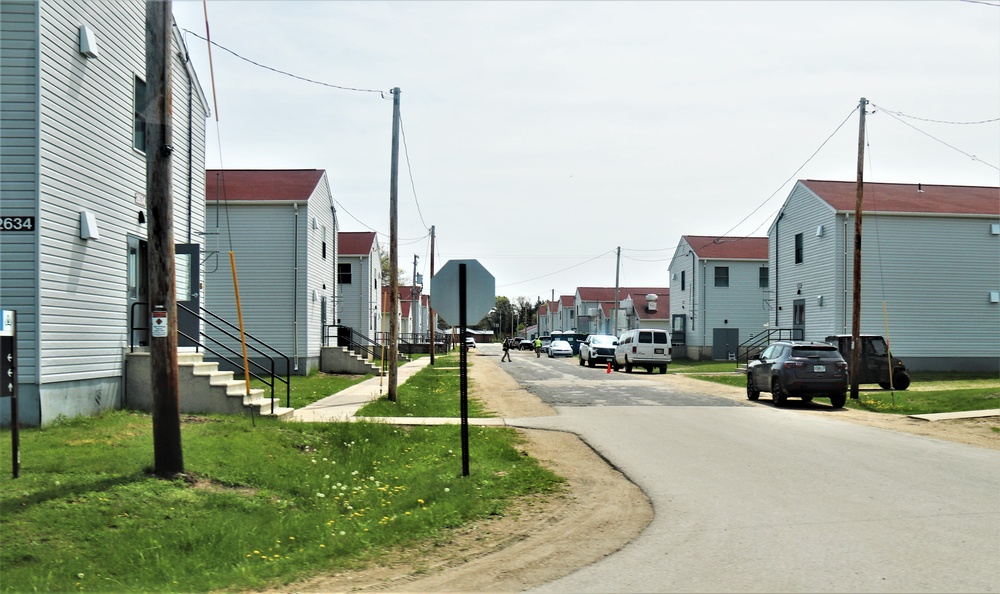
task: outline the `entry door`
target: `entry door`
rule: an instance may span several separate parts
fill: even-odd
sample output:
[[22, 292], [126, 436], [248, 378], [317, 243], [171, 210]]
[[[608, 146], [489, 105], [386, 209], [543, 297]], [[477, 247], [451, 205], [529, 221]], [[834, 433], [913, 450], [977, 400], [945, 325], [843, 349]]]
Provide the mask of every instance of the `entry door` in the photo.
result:
[[735, 328], [713, 328], [713, 360], [735, 360], [737, 348], [739, 343], [739, 329]]
[[128, 236], [127, 241], [128, 246], [127, 263], [127, 316], [129, 327], [129, 344], [135, 346], [148, 346], [150, 342], [149, 330], [148, 285], [148, 261], [147, 242], [136, 236]]
[[804, 335], [806, 321], [805, 320], [806, 311], [805, 310], [805, 299], [797, 299], [793, 301], [793, 319], [792, 323], [793, 331], [793, 340], [804, 340]]
[[176, 244], [175, 249], [175, 292], [178, 305], [177, 311], [178, 321], [178, 347], [198, 346], [194, 342], [184, 337], [185, 334], [196, 339], [200, 339], [200, 319], [180, 306], [183, 306], [200, 315], [200, 244]]

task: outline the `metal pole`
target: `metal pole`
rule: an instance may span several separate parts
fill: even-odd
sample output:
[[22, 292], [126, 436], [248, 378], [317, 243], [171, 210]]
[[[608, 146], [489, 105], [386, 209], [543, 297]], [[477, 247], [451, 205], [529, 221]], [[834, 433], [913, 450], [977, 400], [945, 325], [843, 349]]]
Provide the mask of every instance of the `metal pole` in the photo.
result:
[[393, 110], [390, 185], [390, 278], [390, 316], [388, 401], [397, 402], [398, 360], [398, 349], [399, 329], [397, 320], [399, 308], [398, 262], [397, 211], [398, 183], [399, 131], [399, 119], [400, 89], [396, 87], [391, 90], [393, 97]]
[[466, 344], [467, 328], [466, 302], [467, 298], [466, 283], [467, 271], [466, 264], [459, 264], [459, 301], [461, 334], [460, 361], [460, 406], [461, 428], [462, 467], [463, 476], [469, 476], [469, 450], [468, 405], [467, 360], [468, 348]]
[[860, 373], [860, 364], [861, 346], [859, 338], [860, 334], [861, 300], [861, 255], [862, 233], [863, 189], [865, 119], [867, 100], [862, 96], [859, 106], [859, 132], [857, 170], [857, 181], [854, 232], [853, 286], [852, 307], [852, 347], [850, 369], [850, 397], [856, 400], [859, 396], [858, 384]]

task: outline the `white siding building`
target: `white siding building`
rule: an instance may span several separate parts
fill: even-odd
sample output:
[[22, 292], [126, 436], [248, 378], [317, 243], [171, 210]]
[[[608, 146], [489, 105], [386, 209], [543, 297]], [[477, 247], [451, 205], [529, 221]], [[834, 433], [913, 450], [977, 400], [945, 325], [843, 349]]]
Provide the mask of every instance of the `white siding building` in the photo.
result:
[[[120, 407], [124, 398], [124, 351], [130, 343], [130, 306], [137, 302], [136, 319], [147, 321], [145, 263], [147, 232], [146, 220], [145, 87], [145, 1], [88, 2], [65, 0], [1, 0], [0, 5], [0, 171], [0, 215], [22, 221], [21, 230], [0, 230], [0, 308], [17, 311], [19, 396], [21, 424], [34, 425]], [[177, 28], [173, 28], [171, 62], [173, 149], [172, 155], [173, 229], [175, 242], [190, 245], [192, 267], [178, 269], [198, 286], [197, 256], [204, 220], [204, 129], [208, 108]], [[9, 425], [9, 399], [0, 399], [0, 420]]]
[[768, 237], [719, 237], [684, 235], [680, 240], [668, 268], [671, 281], [670, 308], [674, 355], [697, 359], [727, 360], [735, 357], [739, 344], [763, 331], [771, 308], [769, 297]]
[[373, 232], [340, 232], [338, 243], [337, 285], [338, 289], [337, 325], [347, 327], [367, 338], [370, 341], [375, 341], [382, 328], [380, 310], [385, 306], [379, 302], [382, 294], [381, 285], [381, 264], [377, 234]]
[[[238, 319], [229, 252], [235, 255], [240, 301], [245, 330], [288, 357], [291, 374], [306, 374], [318, 367], [324, 327], [336, 320], [337, 219], [327, 176], [324, 170], [208, 170], [206, 176], [208, 254], [206, 260], [206, 309], [232, 322]], [[285, 372], [283, 360], [276, 371]]]
[[[894, 355], [900, 356], [909, 368], [920, 370], [1000, 370], [1000, 188], [905, 184], [865, 183], [862, 224], [861, 333], [886, 334], [886, 324]], [[770, 320], [775, 326], [802, 328], [806, 339], [823, 340], [827, 335], [851, 333], [852, 317], [855, 182], [799, 180], [794, 187], [769, 231], [771, 288], [774, 296]]]

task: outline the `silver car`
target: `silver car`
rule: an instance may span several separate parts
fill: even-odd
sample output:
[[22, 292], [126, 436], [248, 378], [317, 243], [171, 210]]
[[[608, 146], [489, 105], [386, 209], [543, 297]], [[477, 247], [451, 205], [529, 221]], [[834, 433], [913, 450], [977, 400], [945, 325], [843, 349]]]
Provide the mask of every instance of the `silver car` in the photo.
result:
[[548, 357], [552, 358], [560, 356], [571, 357], [573, 356], [573, 349], [569, 342], [564, 340], [553, 340], [550, 344], [548, 350]]

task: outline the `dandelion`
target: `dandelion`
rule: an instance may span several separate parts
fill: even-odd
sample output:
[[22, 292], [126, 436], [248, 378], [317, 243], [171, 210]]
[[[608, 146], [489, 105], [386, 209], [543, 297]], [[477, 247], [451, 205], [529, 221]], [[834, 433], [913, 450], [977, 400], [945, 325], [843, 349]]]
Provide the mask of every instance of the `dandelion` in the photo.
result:
[[343, 536], [347, 533], [345, 531], [341, 531], [340, 530], [339, 535]]
[[324, 476], [324, 479], [328, 479], [330, 478], [330, 474], [329, 476], [328, 474]]
[[450, 488], [446, 488], [448, 487], [444, 488], [444, 492], [450, 492]]
[[83, 579], [85, 578], [85, 574], [83, 573], [78, 573], [77, 575], [78, 579]]
[[325, 548], [325, 544], [321, 544], [320, 543], [319, 548]]
[[425, 503], [423, 499], [419, 499], [417, 500], [419, 504], [423, 504]]
[[311, 463], [313, 464], [317, 464], [317, 460], [315, 459], [311, 459]]
[[325, 498], [325, 494], [321, 492], [319, 492], [316, 494], [318, 498]]
[[258, 555], [260, 554], [260, 551], [259, 550], [255, 550], [254, 549], [253, 554]]
[[294, 536], [290, 536], [289, 538], [288, 536], [289, 540], [295, 540], [295, 537]]

